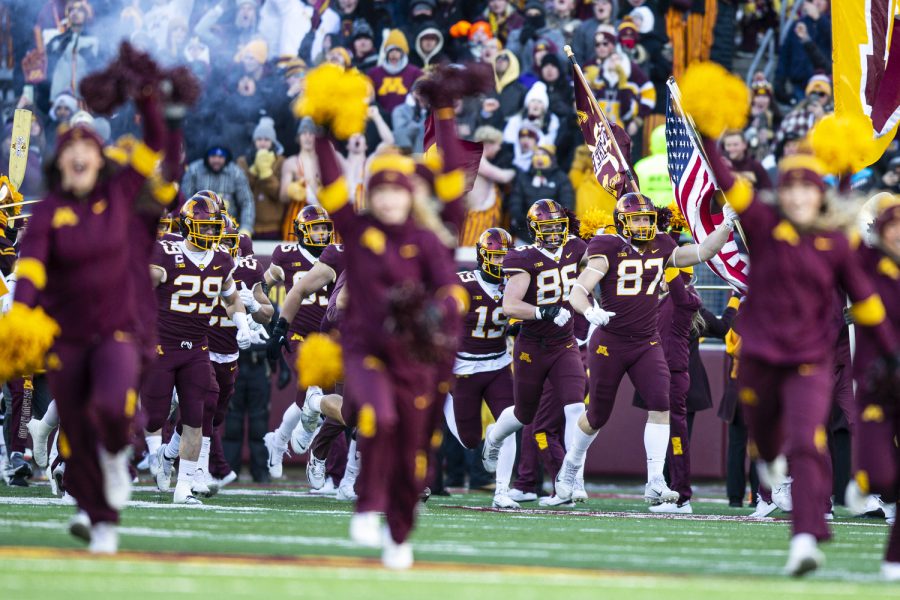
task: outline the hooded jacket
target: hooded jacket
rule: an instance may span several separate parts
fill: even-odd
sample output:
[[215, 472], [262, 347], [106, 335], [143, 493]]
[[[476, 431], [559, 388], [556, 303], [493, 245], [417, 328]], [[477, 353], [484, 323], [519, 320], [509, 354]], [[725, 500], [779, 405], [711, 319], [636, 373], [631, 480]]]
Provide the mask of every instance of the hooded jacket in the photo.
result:
[[[385, 39], [383, 57], [378, 66], [370, 70], [367, 74], [372, 81], [375, 92], [376, 102], [384, 113], [390, 114], [395, 107], [403, 103], [413, 84], [423, 73], [419, 68], [409, 63], [409, 46], [405, 36], [399, 29], [393, 29]], [[387, 53], [393, 49], [399, 49], [403, 54], [401, 61], [394, 66], [387, 62]]]
[[496, 89], [499, 96], [500, 110], [504, 117], [508, 118], [515, 114], [522, 108], [525, 96], [527, 91], [524, 85], [518, 81], [520, 73], [519, 61], [515, 54], [508, 50], [502, 50], [497, 57], [503, 56], [507, 58], [509, 62], [509, 66], [505, 73], [501, 77], [497, 77], [496, 66], [494, 68]]
[[[434, 64], [441, 62], [443, 46], [445, 42], [443, 33], [437, 28], [432, 25], [421, 30], [416, 37], [415, 42], [415, 55], [412, 56], [413, 63], [425, 69]], [[432, 35], [438, 37], [438, 43], [430, 52], [426, 53], [422, 50], [421, 42], [422, 38], [428, 35]]]

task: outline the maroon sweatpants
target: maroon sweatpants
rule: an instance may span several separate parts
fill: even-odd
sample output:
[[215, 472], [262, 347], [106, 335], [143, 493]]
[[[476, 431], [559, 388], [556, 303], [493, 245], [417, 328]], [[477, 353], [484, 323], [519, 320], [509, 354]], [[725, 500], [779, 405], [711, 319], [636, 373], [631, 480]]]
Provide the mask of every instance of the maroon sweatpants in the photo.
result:
[[669, 396], [670, 402], [670, 436], [671, 442], [667, 450], [667, 457], [670, 479], [670, 488], [679, 493], [679, 504], [688, 501], [692, 498], [692, 492], [690, 480], [690, 441], [688, 431], [686, 402], [690, 384], [690, 376], [688, 372], [671, 372]]
[[823, 364], [791, 366], [774, 365], [751, 357], [742, 357], [738, 374], [739, 395], [747, 422], [750, 438], [755, 443], [761, 458], [767, 462], [775, 459], [785, 448], [792, 476], [793, 534], [806, 533], [814, 535], [819, 541], [830, 539], [830, 534], [824, 516], [823, 505], [831, 493], [829, 485], [830, 477], [825, 471], [824, 455], [828, 450], [825, 430], [830, 410], [834, 380], [831, 360]]
[[216, 401], [212, 416], [208, 415], [206, 409], [204, 413], [203, 424], [203, 436], [210, 435], [209, 473], [213, 476], [220, 479], [226, 476], [232, 470], [225, 457], [222, 443], [223, 425], [231, 397], [233, 395], [235, 383], [238, 372], [238, 361], [223, 363], [211, 362], [219, 392], [213, 396]]
[[76, 499], [78, 506], [88, 514], [92, 523], [105, 522], [117, 523], [120, 515], [106, 503], [103, 490], [103, 478], [99, 463], [97, 450], [100, 445], [112, 453], [120, 452], [129, 442], [130, 424], [136, 410], [140, 355], [139, 348], [123, 336], [118, 339], [108, 338], [88, 347], [84, 345], [58, 342], [51, 351], [59, 360], [59, 368], [47, 371], [52, 394], [57, 403], [60, 420], [60, 452], [67, 465], [66, 490]]
[[208, 353], [208, 349], [198, 343], [191, 348], [162, 348], [158, 355], [157, 360], [148, 367], [141, 389], [142, 402], [148, 418], [147, 431], [155, 431], [161, 428], [170, 410], [173, 389], [177, 390], [179, 398], [180, 424], [199, 429], [202, 425], [204, 409], [210, 402], [211, 394], [218, 394], [216, 378]]
[[508, 365], [502, 369], [466, 375], [454, 375], [452, 397], [455, 425], [462, 445], [467, 448], [476, 448], [482, 439], [482, 428], [481, 409], [482, 399], [486, 403], [494, 418], [498, 418], [503, 410], [514, 404], [512, 371]]
[[645, 338], [633, 338], [614, 334], [597, 327], [589, 343], [588, 367], [590, 375], [590, 400], [586, 408], [588, 423], [592, 429], [600, 429], [607, 423], [614, 407], [618, 387], [626, 373], [644, 401], [648, 411], [669, 411], [670, 372], [658, 334]]
[[385, 514], [393, 540], [399, 544], [407, 540], [414, 524], [416, 504], [428, 470], [428, 459], [433, 431], [431, 425], [435, 370], [431, 367], [401, 362], [386, 365], [371, 357], [352, 353], [345, 356], [345, 396], [358, 406], [357, 415], [358, 429], [357, 442], [364, 461], [357, 483], [358, 500], [356, 512], [381, 512]]
[[32, 413], [34, 388], [31, 376], [12, 379], [6, 383], [11, 395], [11, 420], [8, 424], [10, 444], [9, 442], [8, 452], [25, 452], [29, 436], [27, 425], [31, 418]]

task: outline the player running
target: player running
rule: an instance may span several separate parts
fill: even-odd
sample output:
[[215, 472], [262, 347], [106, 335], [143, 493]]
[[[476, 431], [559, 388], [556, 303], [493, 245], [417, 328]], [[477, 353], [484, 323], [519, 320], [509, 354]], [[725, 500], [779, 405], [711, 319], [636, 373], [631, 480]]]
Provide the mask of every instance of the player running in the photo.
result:
[[[616, 233], [595, 236], [588, 245], [586, 267], [574, 284], [569, 303], [596, 327], [589, 344], [588, 367], [590, 375], [589, 403], [579, 422], [556, 482], [557, 495], [564, 499], [571, 497], [577, 474], [584, 462], [588, 448], [611, 415], [619, 385], [626, 372], [647, 405], [648, 417], [644, 433], [644, 443], [647, 459], [647, 481], [644, 498], [652, 504], [678, 501], [678, 494], [668, 487], [662, 474], [670, 436], [669, 413], [670, 374], [658, 330], [658, 296], [666, 268], [691, 266], [712, 258], [727, 241], [733, 227], [733, 218], [729, 210], [720, 226], [702, 243], [678, 247], [669, 235], [657, 236], [657, 212], [648, 197], [630, 192], [619, 199], [614, 214]], [[599, 284], [602, 309], [594, 305], [590, 292]]]

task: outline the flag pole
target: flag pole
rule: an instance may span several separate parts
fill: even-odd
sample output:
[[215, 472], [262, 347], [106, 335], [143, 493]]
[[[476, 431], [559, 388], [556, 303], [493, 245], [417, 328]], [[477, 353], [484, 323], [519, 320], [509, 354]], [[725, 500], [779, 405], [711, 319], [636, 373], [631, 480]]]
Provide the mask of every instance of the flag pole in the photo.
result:
[[[680, 90], [674, 77], [670, 76], [667, 80], [666, 84], [671, 96], [677, 112], [680, 114], [684, 122], [686, 130], [693, 143], [707, 164], [710, 165], [709, 174], [717, 190], [720, 192], [727, 202], [727, 197], [716, 179], [708, 156], [703, 145], [701, 137], [697, 131], [696, 126], [691, 116], [682, 108]], [[735, 229], [741, 237], [745, 247], [749, 252], [749, 247], [746, 236], [739, 221], [735, 221]]]
[[[589, 100], [597, 113], [609, 139], [612, 146], [615, 150], [618, 158], [623, 167], [627, 178], [634, 193], [641, 193], [636, 180], [628, 161], [626, 161], [617, 142], [604, 112], [597, 102], [593, 94], [588, 94]], [[564, 51], [572, 64], [585, 90], [589, 90], [586, 80], [570, 46], [566, 44]]]

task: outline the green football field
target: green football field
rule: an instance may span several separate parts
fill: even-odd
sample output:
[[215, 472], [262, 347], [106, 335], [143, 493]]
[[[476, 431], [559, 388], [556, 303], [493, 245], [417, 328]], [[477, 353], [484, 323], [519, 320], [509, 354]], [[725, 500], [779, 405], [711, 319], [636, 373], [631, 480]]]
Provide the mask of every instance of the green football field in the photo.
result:
[[672, 517], [649, 515], [636, 486], [605, 487], [576, 509], [545, 510], [531, 502], [521, 511], [491, 511], [489, 494], [474, 493], [432, 498], [423, 510], [413, 539], [417, 563], [413, 570], [399, 574], [381, 569], [378, 551], [359, 548], [347, 536], [351, 505], [307, 494], [302, 487], [230, 488], [198, 508], [173, 507], [170, 494], [162, 495], [146, 484], [139, 487], [121, 522], [121, 554], [113, 558], [93, 558], [65, 530], [73, 509], [50, 495], [46, 484], [26, 489], [0, 487], [0, 598], [11, 600], [105, 598], [143, 599], [171, 593], [181, 598], [361, 598], [588, 598], [722, 598], [733, 599], [826, 598], [899, 598], [900, 586], [880, 582], [877, 575], [888, 528], [881, 519], [853, 518], [838, 509], [833, 541], [825, 547], [828, 563], [821, 571], [800, 581], [781, 577], [790, 529], [782, 515], [762, 520], [748, 520], [749, 509], [732, 509], [718, 501], [694, 501], [695, 515]]

